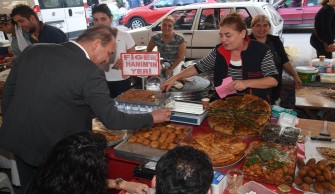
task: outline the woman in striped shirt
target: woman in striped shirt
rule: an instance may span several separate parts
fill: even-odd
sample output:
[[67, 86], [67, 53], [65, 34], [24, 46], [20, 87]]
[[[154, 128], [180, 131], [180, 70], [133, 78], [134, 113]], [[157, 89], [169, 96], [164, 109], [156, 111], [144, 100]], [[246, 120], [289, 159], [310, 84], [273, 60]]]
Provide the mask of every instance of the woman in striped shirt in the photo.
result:
[[239, 93], [246, 93], [255, 95], [269, 102], [271, 98], [271, 88], [276, 86], [278, 83], [278, 72], [275, 66], [271, 50], [265, 45], [249, 38], [247, 32], [246, 25], [241, 15], [233, 13], [225, 16], [220, 23], [219, 35], [222, 43], [217, 45], [206, 57], [200, 60], [193, 66], [170, 78], [162, 84], [161, 89], [165, 89], [168, 91], [173, 85], [176, 80], [182, 79], [208, 71], [214, 71], [214, 86], [217, 87], [222, 85], [222, 80], [228, 77], [232, 77], [233, 81], [229, 84], [224, 86], [228, 90], [235, 90]]

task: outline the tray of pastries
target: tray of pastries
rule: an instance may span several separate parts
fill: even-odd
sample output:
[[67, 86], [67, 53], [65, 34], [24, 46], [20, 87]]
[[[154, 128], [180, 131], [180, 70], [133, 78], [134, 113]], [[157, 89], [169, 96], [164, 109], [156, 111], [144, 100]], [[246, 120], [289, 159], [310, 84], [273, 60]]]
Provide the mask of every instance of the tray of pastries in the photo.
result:
[[218, 168], [215, 170], [224, 170], [225, 167], [230, 167], [234, 164], [238, 162], [243, 158], [245, 150], [247, 146], [242, 140], [236, 137], [229, 135], [225, 135], [217, 132], [213, 132], [215, 133], [201, 134], [181, 142], [181, 145], [187, 145], [192, 146], [196, 148], [205, 152], [211, 158], [214, 168]]
[[131, 134], [133, 133], [133, 130], [111, 130], [104, 126], [102, 122], [95, 118], [95, 119], [92, 120], [92, 130], [94, 133], [98, 133], [103, 135], [106, 137], [108, 144], [108, 146], [113, 146], [121, 142], [125, 139]]
[[163, 93], [159, 91], [154, 91], [138, 89], [130, 89], [116, 97], [116, 101], [118, 102], [131, 103], [143, 104], [152, 105], [158, 105], [164, 102], [170, 95], [169, 93]]
[[166, 153], [166, 151], [175, 147], [184, 139], [186, 139], [190, 137], [192, 133], [192, 127], [185, 126], [181, 125], [169, 124], [155, 124], [153, 127], [140, 129], [136, 131], [129, 137], [124, 141], [115, 147], [115, 155], [119, 157], [131, 160], [142, 162], [147, 162], [151, 160], [158, 161], [161, 156]]
[[252, 180], [278, 185], [283, 184], [292, 184], [293, 181], [295, 164], [297, 152], [296, 146], [291, 145], [287, 145], [270, 142], [260, 141], [252, 141], [246, 151], [246, 154], [242, 168], [245, 178]]
[[252, 136], [259, 135], [263, 129], [264, 126], [269, 123], [271, 115], [271, 107], [267, 102], [260, 98], [256, 96], [248, 94], [242, 95], [236, 95], [227, 97], [224, 99], [216, 100], [211, 103], [210, 104], [208, 112], [208, 123], [210, 127], [216, 131], [226, 134], [230, 135], [234, 135], [242, 137], [248, 137]]
[[115, 102], [118, 109], [119, 110], [123, 112], [132, 113], [144, 113], [151, 112], [156, 109], [163, 108], [165, 105], [173, 100], [173, 95], [170, 93], [163, 93], [159, 91], [155, 91], [136, 89], [131, 89], [125, 92], [124, 92], [115, 98]]
[[319, 160], [319, 161], [315, 158], [306, 159], [306, 163], [303, 159], [299, 158], [297, 161], [297, 165], [293, 187], [304, 192], [317, 193], [326, 193], [326, 194], [335, 192], [335, 161], [326, 159]]

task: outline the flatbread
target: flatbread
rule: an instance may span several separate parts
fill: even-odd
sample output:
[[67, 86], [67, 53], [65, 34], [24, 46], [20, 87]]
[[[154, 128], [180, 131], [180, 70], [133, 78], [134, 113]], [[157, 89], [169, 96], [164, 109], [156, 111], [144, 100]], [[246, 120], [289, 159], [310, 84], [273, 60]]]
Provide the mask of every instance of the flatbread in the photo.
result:
[[260, 98], [256, 96], [248, 94], [242, 95], [244, 96], [239, 95], [227, 97], [224, 99], [217, 100], [211, 103], [209, 107], [208, 116], [208, 121], [210, 128], [214, 129], [214, 130], [225, 134], [241, 136], [252, 136], [260, 134], [263, 129], [265, 125], [269, 123], [271, 115], [271, 107], [267, 102]]
[[329, 160], [335, 160], [335, 148], [323, 147], [316, 147], [316, 150], [325, 158]]
[[195, 148], [203, 151], [211, 158], [213, 166], [217, 167], [230, 165], [242, 158], [247, 145], [241, 140], [237, 137], [235, 137], [228, 135], [224, 135], [220, 133], [216, 132], [215, 133], [203, 134], [196, 136], [189, 140], [185, 142], [181, 142], [181, 145], [187, 145], [195, 147]]

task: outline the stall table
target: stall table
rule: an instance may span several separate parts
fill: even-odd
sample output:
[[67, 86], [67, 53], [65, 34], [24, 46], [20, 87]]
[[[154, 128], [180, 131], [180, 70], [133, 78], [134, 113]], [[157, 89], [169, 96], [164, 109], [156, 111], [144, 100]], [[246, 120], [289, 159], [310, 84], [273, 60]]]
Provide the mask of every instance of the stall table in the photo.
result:
[[[150, 180], [136, 178], [133, 174], [134, 169], [139, 165], [143, 163], [132, 161], [117, 157], [114, 154], [114, 149], [111, 147], [108, 151], [108, 157], [109, 161], [108, 166], [109, 171], [108, 172], [108, 177], [114, 179], [120, 177], [126, 180], [131, 181], [136, 181], [144, 183], [150, 185]], [[297, 127], [301, 128], [302, 131], [311, 131], [311, 136], [318, 136], [323, 127], [323, 121], [314, 120], [306, 119], [300, 119]], [[199, 134], [207, 133], [211, 133], [212, 131], [208, 126], [206, 118], [200, 126], [193, 126], [192, 136], [195, 136]], [[335, 122], [328, 122], [328, 128], [332, 138], [335, 138]], [[277, 190], [277, 186], [268, 184], [261, 183], [272, 190]], [[299, 191], [292, 187], [291, 186], [292, 192], [290, 193], [304, 193]], [[110, 194], [114, 193], [118, 193], [118, 191], [114, 190], [109, 191]], [[241, 162], [235, 167], [237, 168], [241, 167]]]
[[328, 116], [335, 112], [335, 96], [325, 95], [323, 93], [328, 91], [327, 90], [331, 91], [327, 88], [321, 87], [319, 87], [304, 86], [296, 90], [296, 102], [295, 104], [296, 108], [301, 108], [306, 114], [310, 119], [318, 119], [317, 115], [318, 111], [323, 111], [328, 114], [326, 114], [322, 117], [324, 120], [328, 120]]

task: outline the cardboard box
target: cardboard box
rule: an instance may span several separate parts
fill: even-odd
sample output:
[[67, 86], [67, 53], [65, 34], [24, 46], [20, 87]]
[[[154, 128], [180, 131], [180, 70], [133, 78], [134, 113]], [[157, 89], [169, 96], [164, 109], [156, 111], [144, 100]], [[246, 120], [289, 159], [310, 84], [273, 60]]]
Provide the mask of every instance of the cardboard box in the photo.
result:
[[214, 194], [222, 194], [226, 188], [227, 184], [226, 183], [226, 175], [218, 172], [214, 172], [214, 176], [213, 181], [211, 185], [211, 193]]

